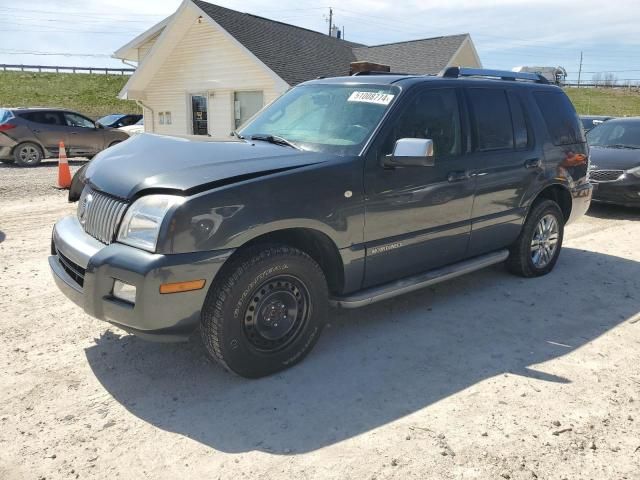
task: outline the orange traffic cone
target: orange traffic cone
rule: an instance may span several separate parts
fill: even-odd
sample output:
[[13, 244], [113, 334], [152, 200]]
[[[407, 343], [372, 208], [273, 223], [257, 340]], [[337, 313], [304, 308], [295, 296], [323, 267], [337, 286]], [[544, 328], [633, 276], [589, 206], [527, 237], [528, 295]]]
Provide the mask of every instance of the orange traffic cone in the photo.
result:
[[59, 151], [58, 174], [58, 179], [57, 188], [62, 189], [68, 189], [71, 184], [71, 175], [65, 149], [64, 142], [60, 141], [59, 144]]

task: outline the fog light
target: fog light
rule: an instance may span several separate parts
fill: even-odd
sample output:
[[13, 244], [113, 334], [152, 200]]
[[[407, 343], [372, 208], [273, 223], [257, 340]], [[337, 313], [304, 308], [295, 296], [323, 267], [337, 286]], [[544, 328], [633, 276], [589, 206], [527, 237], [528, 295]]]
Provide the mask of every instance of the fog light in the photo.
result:
[[132, 285], [123, 282], [119, 280], [115, 280], [113, 288], [113, 296], [121, 300], [131, 303], [135, 303], [136, 293], [136, 287]]

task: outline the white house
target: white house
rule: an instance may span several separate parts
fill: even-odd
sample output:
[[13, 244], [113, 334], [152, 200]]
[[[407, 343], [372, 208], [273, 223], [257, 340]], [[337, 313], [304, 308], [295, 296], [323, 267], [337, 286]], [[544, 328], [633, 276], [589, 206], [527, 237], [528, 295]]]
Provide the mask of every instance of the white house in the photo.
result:
[[184, 0], [176, 12], [116, 51], [114, 57], [138, 63], [137, 69], [120, 93], [120, 98], [135, 100], [143, 107], [146, 131], [167, 134], [201, 134], [223, 139], [261, 108], [298, 83], [322, 76], [348, 75], [351, 62], [364, 61], [391, 66], [391, 71], [434, 74], [449, 66], [482, 67], [470, 36], [466, 34], [371, 46], [350, 42], [310, 30], [225, 8], [198, 0]]

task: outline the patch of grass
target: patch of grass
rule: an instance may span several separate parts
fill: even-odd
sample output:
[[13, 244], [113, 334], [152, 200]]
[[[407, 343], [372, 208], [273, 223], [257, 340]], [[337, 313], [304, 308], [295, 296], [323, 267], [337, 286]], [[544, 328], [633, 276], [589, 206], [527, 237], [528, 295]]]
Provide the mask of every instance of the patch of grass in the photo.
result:
[[129, 78], [128, 76], [95, 74], [38, 73], [29, 72], [0, 72], [0, 107], [14, 107], [23, 106], [28, 107], [39, 106], [65, 108], [76, 111], [94, 119], [112, 113], [142, 113], [134, 101], [124, 101], [117, 98], [119, 92]]
[[565, 88], [565, 91], [573, 103], [579, 114], [590, 115], [632, 116], [640, 116], [640, 93], [636, 90], [632, 90], [620, 88], [573, 88]]

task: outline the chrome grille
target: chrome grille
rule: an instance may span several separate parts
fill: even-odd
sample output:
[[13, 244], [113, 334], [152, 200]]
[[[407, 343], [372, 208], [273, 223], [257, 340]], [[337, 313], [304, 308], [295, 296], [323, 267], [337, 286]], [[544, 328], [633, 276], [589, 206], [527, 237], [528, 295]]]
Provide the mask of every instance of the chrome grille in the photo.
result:
[[589, 174], [590, 181], [598, 183], [607, 182], [612, 182], [618, 180], [620, 176], [624, 175], [624, 170], [591, 170]]
[[83, 191], [79, 203], [77, 213], [78, 218], [86, 233], [106, 244], [110, 244], [114, 238], [123, 215], [127, 207], [127, 203], [98, 191], [94, 190], [87, 186]]

